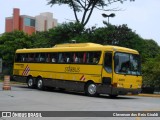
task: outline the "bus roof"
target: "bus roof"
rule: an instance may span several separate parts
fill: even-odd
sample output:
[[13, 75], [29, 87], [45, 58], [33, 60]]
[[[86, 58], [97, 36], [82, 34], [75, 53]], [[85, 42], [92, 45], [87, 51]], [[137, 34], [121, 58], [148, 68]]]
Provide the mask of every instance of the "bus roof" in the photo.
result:
[[27, 48], [21, 49], [19, 49], [15, 52], [18, 53], [25, 53], [40, 52], [65, 52], [69, 51], [67, 52], [72, 51], [107, 51], [105, 50], [111, 51], [115, 51], [126, 52], [131, 53], [138, 54], [138, 51], [131, 49], [123, 47], [116, 46], [110, 45], [104, 45], [92, 43], [69, 43], [65, 44], [58, 44], [51, 48], [39, 48], [25, 49]]
[[93, 43], [67, 43], [65, 44], [58, 44], [53, 47], [102, 47], [104, 45]]

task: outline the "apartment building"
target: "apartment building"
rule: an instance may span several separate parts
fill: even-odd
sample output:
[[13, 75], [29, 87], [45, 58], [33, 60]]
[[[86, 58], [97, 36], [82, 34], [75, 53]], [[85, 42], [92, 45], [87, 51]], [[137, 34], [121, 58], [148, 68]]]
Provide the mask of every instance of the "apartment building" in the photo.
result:
[[57, 19], [54, 19], [53, 17], [53, 13], [47, 12], [43, 13], [39, 13], [41, 14], [34, 17], [26, 15], [20, 15], [20, 9], [16, 8], [14, 8], [13, 11], [13, 16], [11, 17], [6, 17], [5, 22], [5, 32], [11, 32], [15, 30], [19, 30], [23, 31], [28, 34], [31, 35], [33, 33], [40, 31], [47, 31], [47, 30], [55, 27], [56, 25], [57, 27]]

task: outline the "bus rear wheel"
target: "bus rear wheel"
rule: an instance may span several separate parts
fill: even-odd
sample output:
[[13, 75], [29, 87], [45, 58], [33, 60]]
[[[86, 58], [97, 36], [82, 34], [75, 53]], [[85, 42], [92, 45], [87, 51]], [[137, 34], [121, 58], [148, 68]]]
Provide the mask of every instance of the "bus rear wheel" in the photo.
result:
[[27, 81], [27, 84], [29, 88], [34, 88], [34, 81], [32, 77], [29, 77]]
[[38, 78], [37, 83], [37, 89], [42, 90], [44, 90], [44, 87], [42, 78]]
[[90, 82], [91, 83], [87, 83], [85, 87], [85, 94], [92, 97], [95, 96], [99, 95], [97, 93], [97, 87], [94, 83]]

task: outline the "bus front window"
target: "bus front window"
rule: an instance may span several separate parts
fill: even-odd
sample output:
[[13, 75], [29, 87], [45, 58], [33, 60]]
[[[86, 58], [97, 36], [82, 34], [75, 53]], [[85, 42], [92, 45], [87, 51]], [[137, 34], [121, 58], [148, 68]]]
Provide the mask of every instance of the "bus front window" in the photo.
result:
[[139, 55], [134, 54], [122, 53], [115, 53], [115, 59], [116, 57], [115, 62], [115, 72], [118, 74], [126, 74], [135, 75], [139, 75], [141, 74], [140, 69], [141, 71], [140, 66], [140, 59]]
[[141, 71], [140, 60], [140, 56], [139, 55], [131, 54], [130, 57], [130, 68], [131, 74], [136, 75], [141, 75]]

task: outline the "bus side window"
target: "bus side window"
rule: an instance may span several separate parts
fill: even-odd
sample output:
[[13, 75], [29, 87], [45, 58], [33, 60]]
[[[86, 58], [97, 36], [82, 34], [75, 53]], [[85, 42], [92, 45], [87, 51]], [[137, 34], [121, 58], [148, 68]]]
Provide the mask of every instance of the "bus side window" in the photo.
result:
[[51, 61], [51, 58], [50, 53], [46, 53], [46, 61], [47, 63]]
[[35, 54], [33, 53], [29, 53], [28, 56], [28, 60], [26, 61], [30, 62], [34, 62], [34, 58]]
[[41, 62], [45, 62], [46, 60], [45, 61], [46, 58], [45, 53], [40, 53], [40, 59], [39, 57], [40, 61]]
[[98, 63], [97, 58], [95, 56], [93, 59], [93, 63]]
[[95, 53], [96, 59], [96, 63], [99, 63], [101, 55], [101, 52], [97, 52]]
[[79, 52], [79, 61], [77, 62], [82, 63], [83, 63], [83, 58], [84, 52]]
[[45, 53], [36, 53], [35, 56], [34, 62], [45, 62], [46, 57]]
[[67, 63], [74, 63], [74, 56], [73, 58], [74, 54], [75, 53], [70, 52], [72, 53], [69, 53], [69, 62]]
[[71, 63], [71, 53], [67, 52], [69, 53], [65, 53], [65, 62], [67, 63]]
[[15, 62], [26, 62], [26, 54], [25, 54], [20, 53], [16, 54], [15, 58]]
[[16, 54], [15, 61], [17, 62], [21, 62], [21, 55], [23, 54]]
[[57, 53], [51, 53], [51, 61], [52, 63], [56, 63], [57, 61]]
[[21, 54], [21, 62], [27, 62], [28, 54]]
[[81, 63], [86, 63], [86, 53], [82, 52], [75, 52], [77, 53], [73, 53], [73, 63], [78, 63], [83, 64]]
[[90, 63], [90, 53], [88, 51], [86, 55], [87, 61], [85, 62]]
[[36, 53], [35, 56], [35, 62], [39, 62], [39, 53]]
[[90, 64], [97, 64], [99, 62], [100, 56], [100, 52], [87, 52], [87, 63]]
[[25, 58], [26, 60], [25, 54], [21, 54], [21, 62], [25, 62]]
[[74, 53], [73, 56], [73, 63], [78, 63], [78, 60], [77, 53]]
[[58, 63], [64, 63], [64, 58], [63, 53], [59, 53], [58, 56]]
[[86, 63], [86, 52], [84, 52], [83, 55], [83, 63]]

